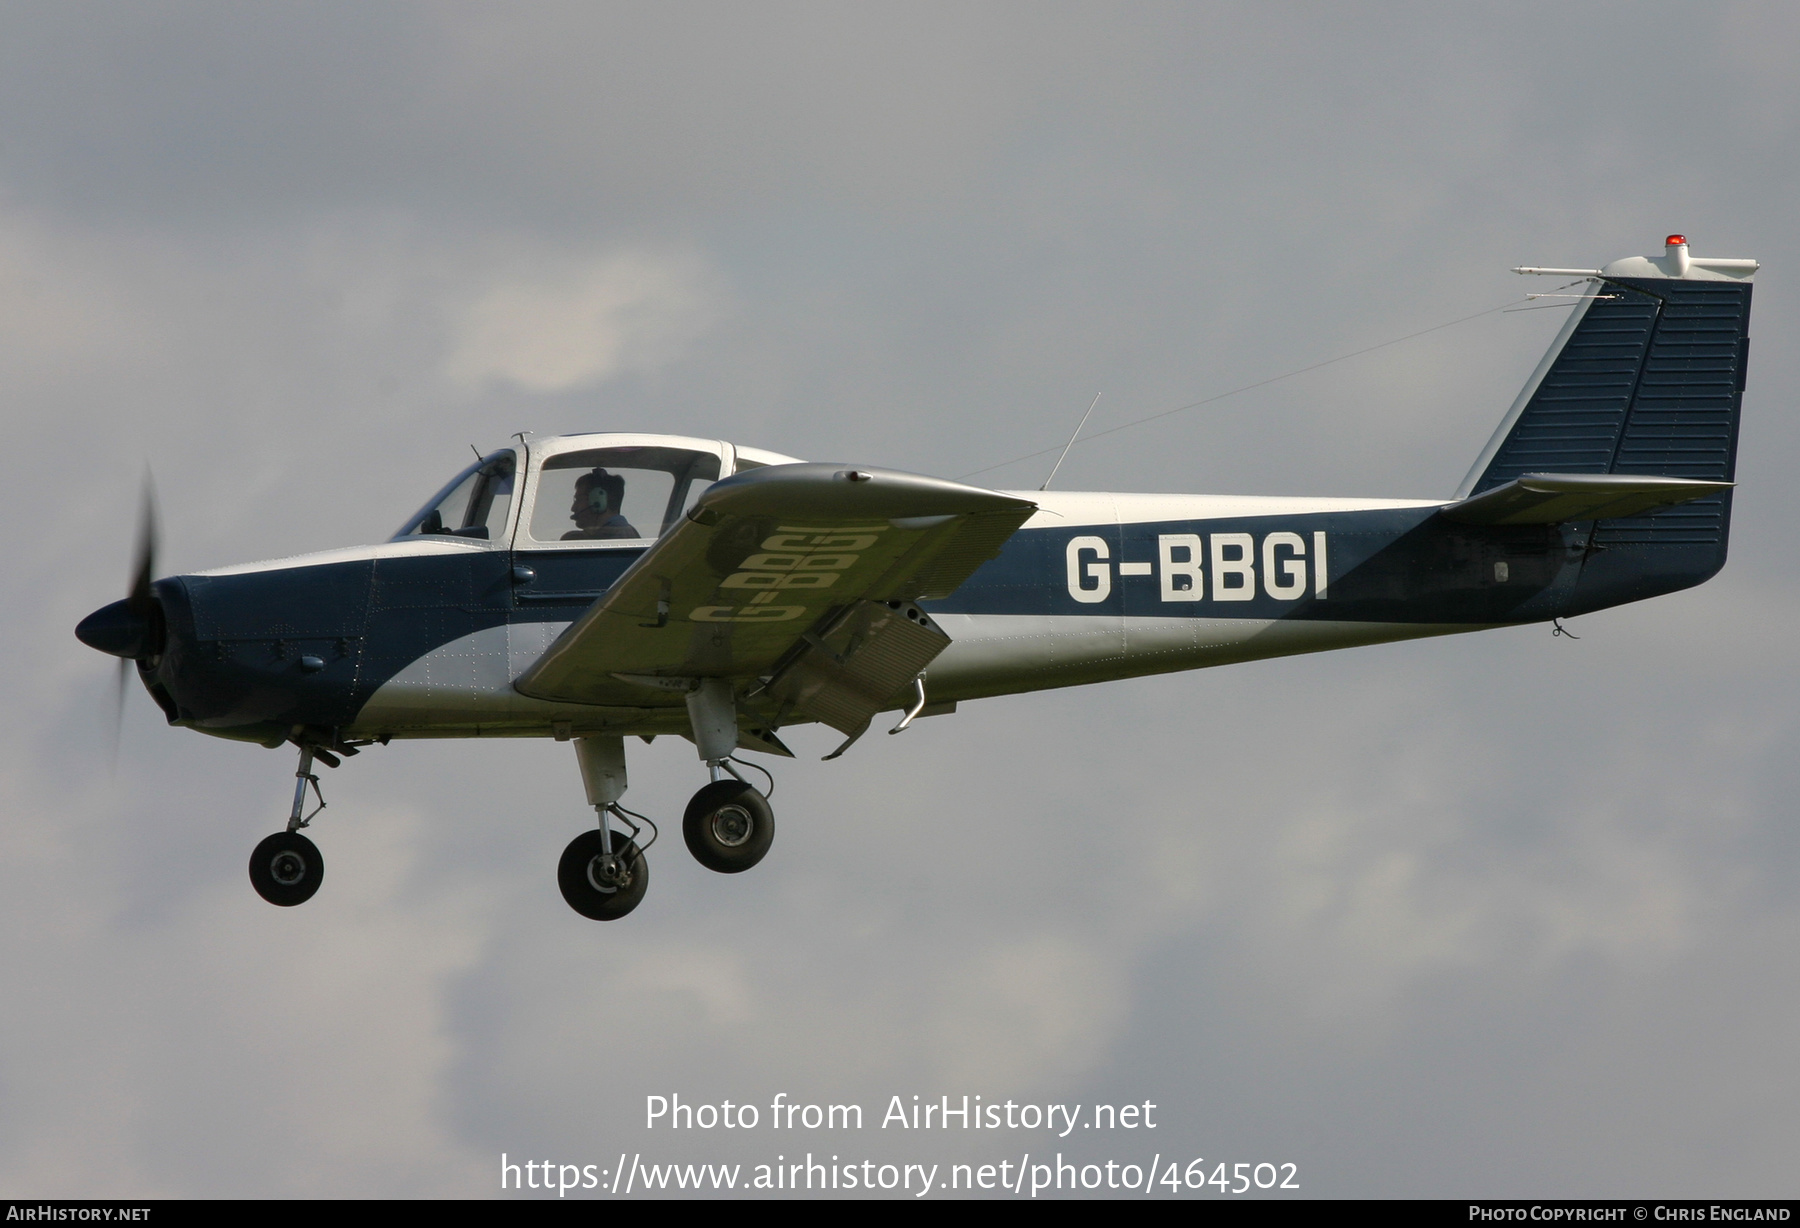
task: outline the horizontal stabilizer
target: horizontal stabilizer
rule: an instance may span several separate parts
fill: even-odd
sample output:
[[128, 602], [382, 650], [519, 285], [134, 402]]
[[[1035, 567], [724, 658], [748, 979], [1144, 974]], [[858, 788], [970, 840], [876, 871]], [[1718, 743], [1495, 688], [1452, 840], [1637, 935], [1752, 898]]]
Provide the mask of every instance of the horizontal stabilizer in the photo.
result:
[[1488, 525], [1551, 524], [1588, 520], [1631, 517], [1729, 490], [1735, 483], [1658, 476], [1608, 473], [1604, 474], [1527, 474], [1476, 496], [1446, 506], [1440, 514], [1455, 522]]

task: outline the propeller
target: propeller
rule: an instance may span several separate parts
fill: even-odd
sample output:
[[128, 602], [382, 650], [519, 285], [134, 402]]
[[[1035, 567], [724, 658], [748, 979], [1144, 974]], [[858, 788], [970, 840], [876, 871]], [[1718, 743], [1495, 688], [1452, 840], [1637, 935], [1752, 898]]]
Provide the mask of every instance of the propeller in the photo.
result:
[[129, 676], [133, 662], [153, 658], [161, 652], [163, 636], [162, 612], [152, 591], [159, 534], [155, 492], [151, 474], [146, 471], [128, 596], [88, 615], [76, 628], [76, 637], [89, 646], [119, 658], [116, 694], [113, 747], [116, 756]]
[[[161, 613], [151, 592], [159, 540], [157, 508], [152, 474], [146, 469], [130, 589], [126, 600], [130, 612], [148, 630], [156, 626]], [[132, 660], [122, 657], [119, 662], [115, 715], [114, 753], [116, 757]], [[147, 634], [139, 649], [151, 648]]]

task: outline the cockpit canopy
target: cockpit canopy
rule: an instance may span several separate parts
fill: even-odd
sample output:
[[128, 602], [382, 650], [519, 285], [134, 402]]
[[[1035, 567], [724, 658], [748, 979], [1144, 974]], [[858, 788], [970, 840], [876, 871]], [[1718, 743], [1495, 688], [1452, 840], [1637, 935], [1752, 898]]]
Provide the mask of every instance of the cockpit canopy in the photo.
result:
[[527, 437], [520, 448], [507, 448], [486, 456], [460, 473], [407, 522], [394, 538], [449, 536], [525, 546], [591, 542], [648, 543], [672, 528], [706, 489], [723, 476], [765, 465], [795, 463], [795, 458], [721, 442], [670, 436], [598, 434], [539, 439]]

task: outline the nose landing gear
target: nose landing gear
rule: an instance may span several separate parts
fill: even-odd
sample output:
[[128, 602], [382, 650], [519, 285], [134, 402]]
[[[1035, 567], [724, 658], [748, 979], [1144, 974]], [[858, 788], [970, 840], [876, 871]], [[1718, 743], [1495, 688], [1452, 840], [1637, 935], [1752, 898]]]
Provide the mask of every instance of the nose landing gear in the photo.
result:
[[[249, 874], [253, 887], [265, 901], [280, 907], [291, 907], [306, 902], [317, 892], [323, 878], [323, 859], [316, 845], [300, 832], [326, 805], [319, 789], [318, 778], [311, 770], [316, 756], [332, 766], [338, 765], [336, 757], [311, 745], [302, 744], [293, 803], [287, 829], [267, 837], [256, 846], [249, 863]], [[319, 805], [309, 814], [303, 814], [307, 789], [310, 784]]]

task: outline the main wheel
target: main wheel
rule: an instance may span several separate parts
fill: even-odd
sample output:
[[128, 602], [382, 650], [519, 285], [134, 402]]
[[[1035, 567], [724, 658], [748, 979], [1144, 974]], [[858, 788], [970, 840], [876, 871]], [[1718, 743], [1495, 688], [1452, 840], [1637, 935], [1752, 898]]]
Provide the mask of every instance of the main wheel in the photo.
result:
[[257, 845], [250, 858], [249, 873], [254, 888], [263, 899], [274, 905], [288, 907], [304, 903], [316, 893], [322, 881], [323, 871], [322, 855], [311, 840], [297, 832], [283, 831], [267, 837]]
[[631, 912], [643, 898], [648, 886], [647, 860], [626, 833], [615, 831], [610, 834], [614, 855], [608, 859], [603, 852], [601, 831], [595, 829], [582, 833], [566, 847], [558, 866], [558, 883], [566, 902], [582, 916], [596, 920], [615, 920]]
[[748, 784], [737, 780], [720, 780], [709, 784], [697, 792], [686, 809], [683, 825], [684, 840], [695, 858], [706, 868], [722, 873], [737, 873], [755, 866], [768, 853], [774, 834], [773, 812], [766, 798]]

